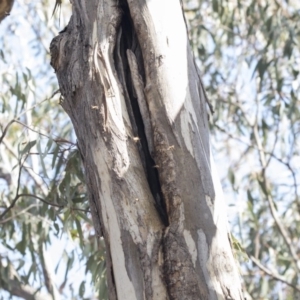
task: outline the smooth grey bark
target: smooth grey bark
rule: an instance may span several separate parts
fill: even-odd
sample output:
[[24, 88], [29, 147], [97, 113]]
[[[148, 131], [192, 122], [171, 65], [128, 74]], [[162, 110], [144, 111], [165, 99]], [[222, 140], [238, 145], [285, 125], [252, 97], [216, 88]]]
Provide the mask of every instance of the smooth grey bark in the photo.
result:
[[85, 170], [94, 225], [99, 238], [103, 235], [107, 249], [107, 275], [110, 299], [236, 299], [243, 299], [239, 277], [228, 238], [226, 211], [222, 192], [211, 157], [205, 95], [189, 44], [181, 6], [179, 0], [136, 0], [118, 1], [114, 0], [90, 1], [74, 0], [72, 17], [68, 26], [51, 43], [51, 63], [56, 72], [63, 98], [62, 105], [70, 117], [75, 129]]

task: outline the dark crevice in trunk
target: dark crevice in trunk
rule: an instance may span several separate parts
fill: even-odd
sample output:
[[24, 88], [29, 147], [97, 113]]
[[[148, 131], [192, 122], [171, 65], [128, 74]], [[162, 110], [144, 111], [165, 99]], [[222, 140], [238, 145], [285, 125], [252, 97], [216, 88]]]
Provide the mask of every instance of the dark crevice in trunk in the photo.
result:
[[[118, 73], [119, 79], [125, 89], [124, 94], [134, 135], [139, 138], [138, 147], [140, 155], [151, 192], [155, 200], [156, 208], [165, 226], [169, 225], [165, 202], [163, 196], [159, 179], [158, 171], [155, 167], [155, 162], [152, 157], [149, 148], [145, 132], [143, 119], [139, 107], [136, 94], [133, 86], [128, 62], [126, 54], [126, 50], [129, 49], [135, 54], [138, 62], [139, 71], [144, 83], [145, 81], [145, 74], [141, 49], [134, 28], [131, 18], [127, 2], [127, 1], [120, 1], [120, 7], [123, 13], [122, 20], [120, 25], [121, 35], [119, 49], [122, 61], [120, 63], [117, 53], [114, 56]], [[122, 64], [122, 68], [118, 67], [118, 64]], [[124, 77], [119, 73], [124, 72]]]

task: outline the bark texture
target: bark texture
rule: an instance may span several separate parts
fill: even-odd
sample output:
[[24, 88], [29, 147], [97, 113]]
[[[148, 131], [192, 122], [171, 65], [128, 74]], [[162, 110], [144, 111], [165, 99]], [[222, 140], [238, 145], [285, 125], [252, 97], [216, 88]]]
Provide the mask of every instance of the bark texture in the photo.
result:
[[73, 16], [68, 26], [51, 43], [51, 63], [56, 72], [63, 98], [62, 105], [72, 120], [78, 139], [78, 145], [84, 163], [94, 224], [99, 238], [104, 237], [107, 249], [107, 267], [109, 294], [110, 299], [132, 300], [137, 299], [243, 299], [239, 278], [228, 239], [226, 213], [222, 193], [211, 158], [205, 96], [199, 75], [190, 49], [180, 0], [105, 0], [93, 1], [73, 0]]

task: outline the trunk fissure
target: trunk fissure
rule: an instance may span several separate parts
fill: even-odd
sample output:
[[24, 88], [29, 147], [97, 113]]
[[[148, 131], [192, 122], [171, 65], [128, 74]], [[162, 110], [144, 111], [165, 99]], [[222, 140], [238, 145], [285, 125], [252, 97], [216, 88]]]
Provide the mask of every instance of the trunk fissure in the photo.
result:
[[[120, 71], [119, 76], [126, 102], [126, 107], [128, 111], [134, 136], [133, 138], [136, 142], [150, 189], [154, 199], [156, 208], [165, 226], [169, 225], [165, 203], [161, 188], [157, 166], [153, 158], [154, 151], [153, 146], [153, 139], [150, 116], [148, 106], [145, 98], [144, 91], [145, 86], [144, 81], [145, 79], [143, 61], [141, 50], [137, 36], [133, 26], [127, 2], [123, 1], [122, 6], [122, 19], [121, 19], [117, 42], [114, 54], [116, 69]], [[133, 68], [131, 61], [135, 59], [135, 65]], [[136, 83], [138, 80], [139, 86]], [[133, 55], [134, 58], [130, 60]]]

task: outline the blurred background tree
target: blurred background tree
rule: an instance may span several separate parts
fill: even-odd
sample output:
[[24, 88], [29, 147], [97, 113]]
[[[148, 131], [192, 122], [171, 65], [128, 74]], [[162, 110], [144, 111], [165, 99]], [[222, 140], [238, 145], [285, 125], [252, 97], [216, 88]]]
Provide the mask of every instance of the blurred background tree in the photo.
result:
[[274, 0], [258, 1], [214, 1], [186, 1], [186, 12], [190, 26], [190, 36], [193, 44], [193, 48], [203, 75], [204, 84], [215, 109], [215, 113], [212, 120], [212, 135], [215, 157], [219, 163], [223, 185], [228, 201], [232, 208], [231, 229], [234, 236], [237, 240], [234, 244], [238, 248], [242, 245], [249, 257], [248, 262], [243, 251], [237, 251], [242, 255], [241, 266], [245, 287], [252, 299], [300, 299], [299, 270], [300, 266], [299, 251], [299, 217], [300, 207], [298, 189], [300, 159], [299, 158], [299, 142], [296, 137], [299, 133], [299, 75], [300, 1], [278, 1]]
[[[184, 4], [192, 45], [208, 96], [216, 112], [210, 117], [211, 125], [213, 150], [218, 166], [228, 204], [233, 243], [243, 278], [247, 299], [300, 299], [300, 246], [299, 242], [300, 220], [300, 207], [298, 189], [300, 163], [298, 135], [300, 129], [299, 106], [299, 87], [300, 2], [296, 0], [252, 0], [185, 0]], [[61, 2], [52, 18], [54, 2], [37, 1], [16, 1], [10, 15], [0, 23], [0, 110], [0, 225], [0, 299], [8, 299], [10, 295], [28, 299], [106, 299], [104, 247], [96, 245], [85, 190], [84, 178], [77, 150], [75, 136], [67, 116], [59, 106], [60, 96], [55, 76], [49, 65], [49, 45], [52, 38], [67, 25], [70, 15], [70, 3]]]

